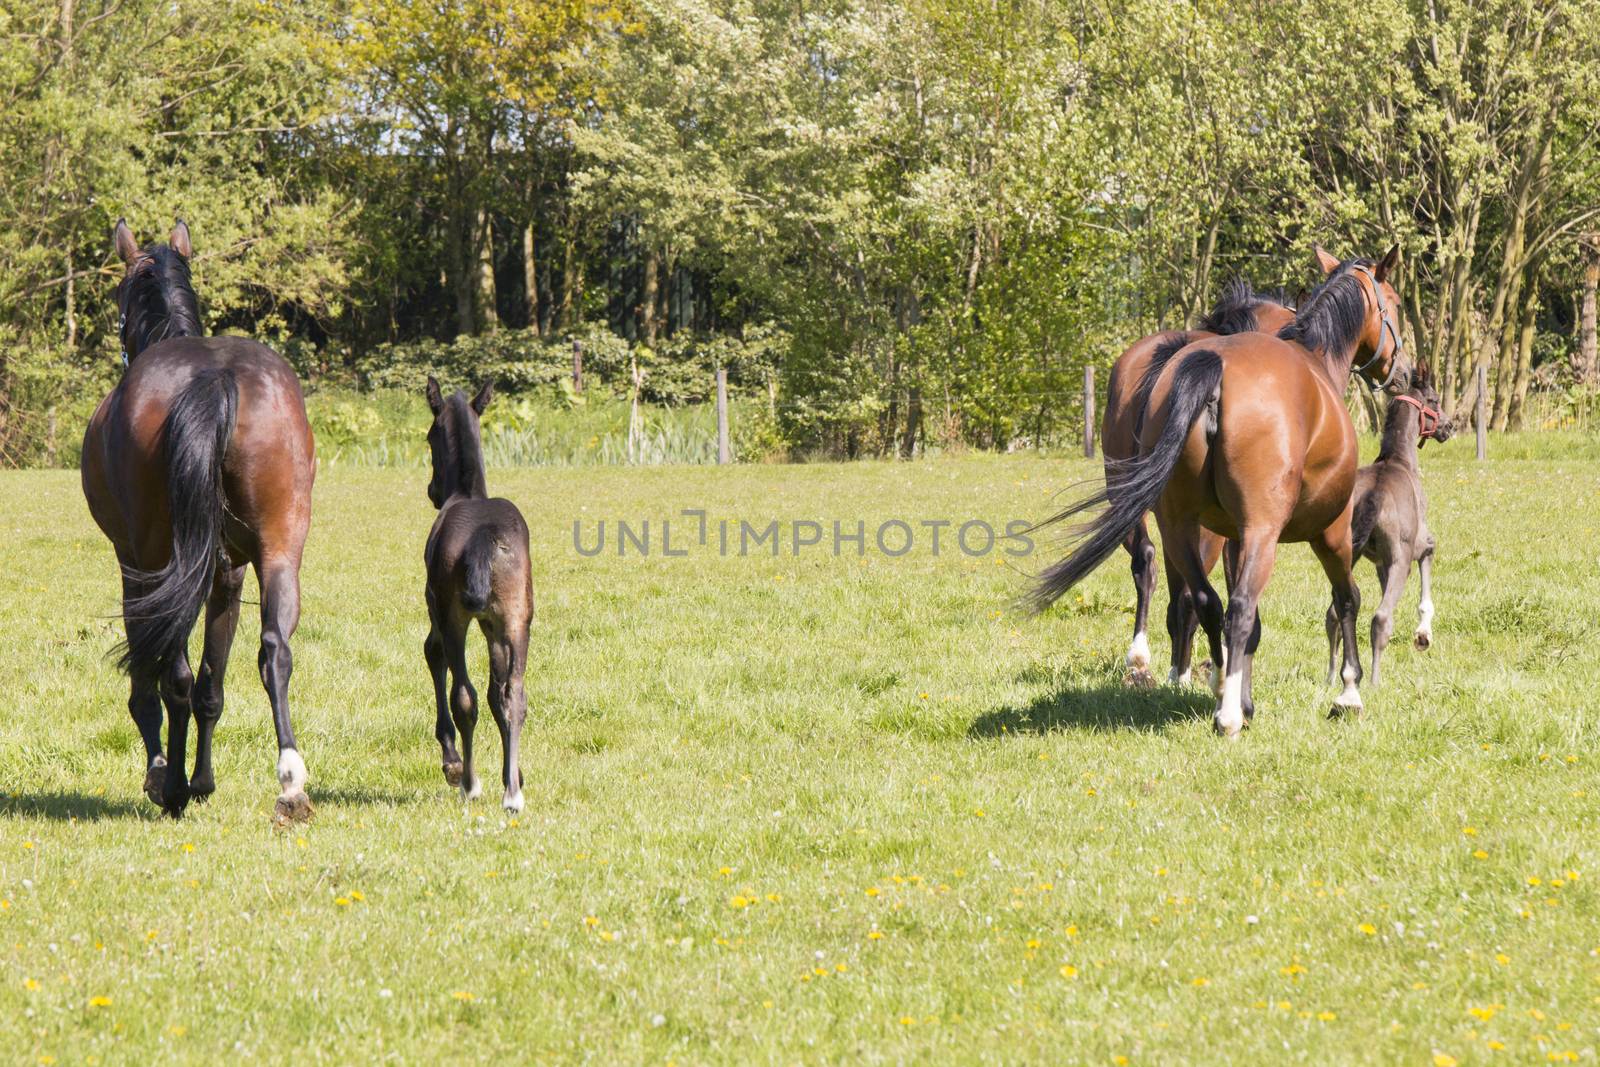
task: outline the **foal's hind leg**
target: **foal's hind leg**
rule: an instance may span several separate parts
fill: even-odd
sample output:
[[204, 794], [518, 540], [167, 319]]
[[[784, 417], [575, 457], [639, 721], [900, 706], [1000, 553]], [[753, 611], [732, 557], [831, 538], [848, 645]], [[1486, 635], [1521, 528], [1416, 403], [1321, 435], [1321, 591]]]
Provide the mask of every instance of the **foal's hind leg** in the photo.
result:
[[1151, 655], [1147, 631], [1149, 610], [1154, 591], [1156, 578], [1155, 547], [1149, 536], [1145, 517], [1141, 517], [1125, 541], [1124, 546], [1131, 556], [1131, 570], [1136, 592], [1135, 633], [1126, 657], [1129, 684], [1143, 686], [1152, 684], [1153, 680], [1150, 671]]
[[1415, 647], [1424, 651], [1431, 646], [1434, 604], [1431, 592], [1431, 566], [1434, 554], [1435, 544], [1431, 534], [1426, 534], [1426, 547], [1417, 560], [1420, 584], [1419, 618], [1418, 625], [1414, 638]]
[[1164, 563], [1169, 599], [1167, 610], [1167, 628], [1172, 648], [1173, 661], [1168, 680], [1172, 685], [1186, 685], [1190, 682], [1193, 641], [1199, 619], [1194, 607], [1193, 598], [1184, 580], [1180, 569], [1169, 553], [1164, 553]]
[[242, 566], [217, 569], [206, 605], [202, 664], [195, 684], [193, 701], [197, 741], [195, 765], [189, 784], [190, 795], [201, 802], [215, 791], [212, 757], [213, 734], [223, 709], [223, 682], [239, 616], [241, 592], [246, 568]]
[[1225, 663], [1225, 650], [1222, 642], [1224, 615], [1222, 599], [1209, 581], [1209, 568], [1203, 554], [1201, 528], [1193, 522], [1181, 522], [1158, 516], [1163, 541], [1169, 560], [1175, 566], [1187, 589], [1194, 611], [1206, 633], [1213, 665], [1211, 675], [1213, 693], [1220, 695]]
[[436, 716], [435, 734], [441, 749], [442, 771], [448, 784], [453, 787], [461, 785], [463, 767], [461, 758], [456, 749], [456, 734], [449, 707], [445, 647], [434, 598], [430, 590], [427, 598], [430, 618], [430, 632], [424, 643], [424, 653], [434, 689]]
[[1374, 687], [1379, 685], [1381, 655], [1389, 642], [1393, 631], [1393, 612], [1404, 589], [1409, 567], [1404, 557], [1388, 561], [1386, 565], [1378, 567], [1381, 596], [1380, 602], [1371, 622], [1372, 666], [1370, 684]]
[[489, 703], [501, 737], [503, 757], [504, 809], [510, 813], [520, 812], [524, 805], [519, 759], [520, 737], [526, 714], [524, 680], [528, 636], [526, 621], [518, 626], [514, 620], [494, 626], [483, 626], [488, 641], [491, 676]]
[[460, 785], [464, 799], [472, 800], [481, 796], [482, 786], [475, 767], [473, 739], [478, 713], [477, 694], [468, 677], [465, 650], [468, 622], [464, 619], [450, 618], [442, 635], [445, 653], [452, 677], [451, 708], [455, 726], [460, 735], [462, 766]]

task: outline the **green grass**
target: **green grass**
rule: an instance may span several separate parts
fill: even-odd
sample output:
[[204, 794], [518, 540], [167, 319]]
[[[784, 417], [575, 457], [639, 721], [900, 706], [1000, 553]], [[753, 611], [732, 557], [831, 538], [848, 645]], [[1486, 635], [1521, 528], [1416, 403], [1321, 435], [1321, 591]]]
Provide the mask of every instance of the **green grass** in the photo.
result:
[[1009, 607], [1024, 578], [991, 558], [801, 555], [584, 558], [572, 549], [572, 520], [660, 518], [700, 506], [714, 519], [1012, 519], [1045, 515], [1052, 492], [1097, 470], [1080, 460], [977, 456], [919, 464], [491, 470], [490, 483], [529, 515], [538, 599], [523, 750], [528, 809], [511, 825], [498, 808], [498, 743], [486, 714], [480, 732], [487, 796], [467, 810], [442, 783], [422, 654], [421, 545], [432, 517], [418, 470], [330, 468], [320, 474], [292, 696], [318, 817], [303, 830], [274, 831], [271, 727], [253, 665], [258, 627], [246, 608], [217, 745], [218, 795], [174, 824], [142, 799], [140, 749], [106, 652], [116, 638], [116, 569], [69, 472], [0, 474], [0, 693], [0, 1046], [11, 1063], [217, 1062], [250, 1053], [272, 1062], [611, 1061], [641, 1062], [1436, 1062], [1532, 1062], [1571, 1052], [1592, 1063], [1600, 1042], [1600, 638], [1600, 478], [1590, 449], [1475, 465], [1468, 440], [1425, 452], [1438, 552], [1434, 650], [1409, 649], [1417, 586], [1412, 578], [1380, 689], [1359, 722], [1327, 722], [1322, 620], [1327, 590], [1307, 549], [1286, 548], [1265, 598], [1255, 726], [1234, 746], [1212, 738], [1205, 690], [1127, 692], [1119, 681], [1132, 595], [1120, 555], [1046, 618], [1018, 618]]

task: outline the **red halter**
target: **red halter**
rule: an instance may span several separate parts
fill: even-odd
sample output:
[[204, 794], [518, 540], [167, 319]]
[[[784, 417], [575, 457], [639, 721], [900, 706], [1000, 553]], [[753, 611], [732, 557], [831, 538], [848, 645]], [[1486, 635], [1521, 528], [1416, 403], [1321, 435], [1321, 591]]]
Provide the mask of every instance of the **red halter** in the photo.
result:
[[1441, 416], [1440, 412], [1427, 406], [1420, 401], [1407, 394], [1400, 394], [1393, 399], [1413, 406], [1417, 410], [1419, 419], [1419, 436], [1418, 447], [1420, 448], [1425, 441], [1432, 438], [1437, 430]]

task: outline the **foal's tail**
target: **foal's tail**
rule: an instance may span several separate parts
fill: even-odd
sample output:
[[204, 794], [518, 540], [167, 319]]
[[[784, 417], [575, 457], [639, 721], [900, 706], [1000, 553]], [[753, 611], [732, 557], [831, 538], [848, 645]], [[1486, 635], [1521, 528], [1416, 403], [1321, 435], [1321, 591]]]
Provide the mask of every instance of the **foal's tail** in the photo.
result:
[[1113, 465], [1104, 488], [1038, 524], [1041, 528], [1105, 504], [1105, 508], [1094, 520], [1076, 532], [1082, 543], [1065, 559], [1044, 570], [1023, 602], [1036, 613], [1046, 609], [1114, 552], [1161, 495], [1181, 453], [1192, 426], [1217, 394], [1222, 375], [1222, 360], [1214, 351], [1201, 349], [1187, 355], [1176, 370], [1168, 400], [1168, 417], [1160, 437], [1150, 451]]
[[119, 666], [133, 676], [154, 677], [186, 650], [188, 638], [211, 586], [220, 548], [223, 508], [222, 463], [237, 418], [238, 390], [234, 372], [226, 367], [201, 371], [176, 395], [163, 426], [163, 444], [172, 535], [171, 557], [166, 566], [154, 572], [125, 568], [125, 575], [145, 590], [124, 600], [124, 613], [129, 634], [119, 656]]
[[494, 532], [486, 526], [480, 526], [470, 536], [464, 550], [462, 561], [465, 573], [465, 579], [461, 592], [462, 605], [470, 612], [481, 612], [487, 609], [491, 593], [492, 566], [498, 549], [498, 541]]

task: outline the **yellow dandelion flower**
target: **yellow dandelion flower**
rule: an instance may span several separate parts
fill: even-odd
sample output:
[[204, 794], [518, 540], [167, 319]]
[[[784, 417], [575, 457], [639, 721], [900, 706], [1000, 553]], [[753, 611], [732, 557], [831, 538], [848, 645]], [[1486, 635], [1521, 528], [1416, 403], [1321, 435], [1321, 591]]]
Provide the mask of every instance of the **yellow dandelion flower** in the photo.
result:
[[1436, 1052], [1433, 1056], [1432, 1061], [1435, 1067], [1457, 1067], [1458, 1062], [1455, 1057], [1443, 1052]]
[[1374, 936], [1376, 933], [1376, 929], [1371, 923], [1363, 923], [1358, 928], [1361, 933], [1368, 936]]
[[185, 842], [182, 847], [183, 853], [193, 853], [196, 847], [191, 843]]
[[1113, 1063], [1119, 1067], [1125, 1067], [1130, 1062], [1128, 1057], [1125, 1055], [1118, 1055], [1113, 1058]]
[[31, 991], [36, 991], [40, 988], [40, 984], [36, 979], [28, 978], [23, 983], [26, 990]]
[[1502, 965], [1508, 965], [1510, 962], [1510, 957], [1504, 953], [1500, 953], [1495, 956], [1496, 962]]
[[459, 1001], [466, 1002], [474, 1001], [476, 998], [472, 992], [462, 990], [458, 990], [452, 994], [453, 998]]
[[172, 1025], [167, 1031], [170, 1036], [181, 1038], [187, 1034], [187, 1028], [182, 1025]]
[[1075, 978], [1078, 974], [1078, 968], [1069, 964], [1061, 966], [1060, 971], [1061, 976], [1068, 979]]
[[1462, 831], [1466, 836], [1476, 836], [1478, 832], [1476, 828], [1471, 826], [1465, 826]]
[[1490, 1050], [1499, 1051], [1506, 1049], [1504, 1043], [1497, 1040], [1491, 1040], [1487, 1042], [1487, 1046]]
[[584, 918], [585, 925], [592, 928], [598, 926], [600, 921], [595, 915], [589, 915]]
[[868, 939], [874, 941], [883, 939], [885, 935], [881, 930], [873, 930], [867, 935]]
[[916, 1019], [910, 1016], [902, 1016], [899, 1020], [900, 1025], [909, 1027], [915, 1025]]
[[111, 998], [101, 995], [92, 997], [88, 1001], [89, 1006], [95, 1008], [109, 1007], [112, 1003]]
[[1545, 1013], [1541, 1010], [1537, 1008], [1532, 1008], [1528, 1010], [1528, 1015], [1535, 1020], [1539, 1021], [1543, 1021], [1546, 1017]]
[[1209, 985], [1209, 979], [1205, 977], [1197, 977], [1192, 981], [1192, 985], [1196, 987], [1203, 987]]
[[1286, 1000], [1277, 1002], [1277, 1008], [1282, 1011], [1286, 1012], [1292, 1010], [1292, 1003]]
[[881, 894], [878, 887], [873, 886], [867, 888], [865, 892], [868, 897], [875, 897]]
[[719, 876], [724, 877], [728, 877], [733, 873], [731, 868], [727, 866], [721, 866], [718, 871]]
[[838, 973], [846, 973], [849, 969], [847, 964], [841, 962], [835, 965], [835, 971]]
[[777, 893], [767, 893], [765, 899], [771, 903], [777, 903], [781, 902], [782, 898], [781, 894]]
[[1538, 886], [1542, 884], [1542, 879], [1537, 876], [1531, 875], [1527, 877], [1526, 881], [1529, 886]]
[[1477, 849], [1471, 854], [1477, 859], [1482, 860], [1488, 858], [1488, 852], [1482, 849]]
[[730, 906], [736, 909], [743, 909], [747, 907], [751, 904], [751, 900], [742, 895], [735, 895], [729, 899]]
[[1030, 950], [1036, 950], [1041, 946], [1041, 942], [1037, 939], [1030, 939], [1025, 943], [1025, 947]]
[[364, 894], [358, 890], [353, 890], [349, 893], [349, 897], [354, 901], [359, 902], [363, 902], [365, 898]]
[[351, 902], [347, 897], [342, 896], [335, 898], [334, 902], [336, 906], [342, 907], [346, 907], [350, 906]]
[[1077, 925], [1068, 925], [1065, 929], [1065, 935], [1069, 938], [1077, 938], [1079, 931]]
[[1334, 1021], [1337, 1017], [1335, 1012], [1325, 1010], [1317, 1013], [1317, 1018], [1322, 1021]]

